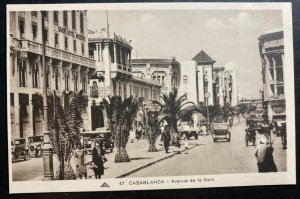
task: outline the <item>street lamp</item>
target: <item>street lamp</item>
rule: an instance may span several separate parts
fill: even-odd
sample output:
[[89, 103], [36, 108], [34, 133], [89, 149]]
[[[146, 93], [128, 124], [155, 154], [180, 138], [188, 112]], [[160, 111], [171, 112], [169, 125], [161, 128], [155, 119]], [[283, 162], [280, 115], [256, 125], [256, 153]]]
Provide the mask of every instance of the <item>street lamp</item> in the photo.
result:
[[46, 37], [45, 32], [45, 28], [44, 19], [46, 15], [46, 11], [41, 11], [42, 21], [42, 57], [43, 77], [43, 106], [44, 122], [43, 126], [44, 134], [44, 143], [42, 148], [43, 154], [43, 160], [44, 176], [43, 180], [47, 181], [48, 180], [52, 180], [54, 176], [53, 169], [53, 146], [51, 145], [49, 132], [48, 125], [48, 114], [47, 93], [47, 77], [46, 73], [47, 73], [45, 58], [45, 53], [46, 49], [45, 42]]

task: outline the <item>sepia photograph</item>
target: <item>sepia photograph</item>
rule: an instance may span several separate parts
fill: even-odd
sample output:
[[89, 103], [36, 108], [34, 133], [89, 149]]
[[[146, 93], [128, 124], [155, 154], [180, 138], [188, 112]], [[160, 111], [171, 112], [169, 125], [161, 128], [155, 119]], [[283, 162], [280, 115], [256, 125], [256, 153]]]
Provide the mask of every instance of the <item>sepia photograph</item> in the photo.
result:
[[296, 184], [295, 163], [295, 126], [292, 12], [290, 3], [167, 3], [129, 4], [89, 4], [7, 5], [7, 111], [10, 193], [60, 192], [168, 189], [259, 185]]

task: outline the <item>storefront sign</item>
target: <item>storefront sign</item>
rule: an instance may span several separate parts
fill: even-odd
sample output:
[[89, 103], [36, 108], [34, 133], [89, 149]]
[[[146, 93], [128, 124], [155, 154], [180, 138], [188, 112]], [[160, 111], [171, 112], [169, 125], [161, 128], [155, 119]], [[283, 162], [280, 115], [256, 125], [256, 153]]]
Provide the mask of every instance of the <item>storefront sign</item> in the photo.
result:
[[78, 34], [73, 31], [66, 29], [68, 28], [58, 27], [58, 31], [65, 34], [66, 35], [73, 36], [71, 37], [76, 37], [78, 39], [85, 41], [85, 38], [83, 34]]

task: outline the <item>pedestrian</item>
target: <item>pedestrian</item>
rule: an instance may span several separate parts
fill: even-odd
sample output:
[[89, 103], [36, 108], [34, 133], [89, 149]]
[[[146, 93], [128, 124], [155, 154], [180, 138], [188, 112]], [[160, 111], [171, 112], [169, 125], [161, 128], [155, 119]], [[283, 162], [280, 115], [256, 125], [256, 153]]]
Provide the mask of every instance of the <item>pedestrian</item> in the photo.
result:
[[76, 167], [76, 175], [77, 179], [82, 179], [82, 177], [86, 178], [86, 166], [84, 165], [84, 161], [85, 151], [79, 143], [78, 142], [77, 147], [74, 152], [74, 159]]
[[281, 130], [282, 133], [281, 134], [283, 148], [281, 149], [287, 149], [287, 138], [286, 127], [286, 123], [282, 123]]
[[104, 152], [99, 142], [96, 142], [92, 152], [92, 162], [93, 162], [95, 166], [94, 171], [96, 180], [97, 179], [101, 179], [101, 175], [104, 175], [104, 164], [103, 160]]
[[129, 134], [130, 140], [131, 141], [129, 142], [134, 143], [135, 139], [135, 132], [133, 128], [133, 126], [130, 131], [130, 136]]
[[274, 124], [274, 131], [273, 131], [276, 136], [279, 130], [279, 127], [277, 121], [275, 121]]
[[206, 125], [204, 124], [202, 124], [201, 129], [204, 135], [207, 135], [208, 134], [206, 129]]
[[86, 155], [84, 159], [85, 159], [84, 162], [84, 163], [86, 166], [87, 179], [95, 179], [95, 174], [94, 170], [97, 166], [93, 163], [92, 158], [92, 156], [90, 155]]
[[169, 144], [171, 140], [171, 137], [169, 129], [165, 129], [162, 133], [161, 140], [164, 144], [165, 152], [168, 153], [169, 148]]
[[260, 135], [259, 140], [259, 145], [257, 146], [257, 150], [255, 154], [255, 155], [257, 159], [258, 172], [277, 172], [277, 168], [273, 158], [273, 148], [270, 144], [268, 140], [264, 135]]
[[136, 138], [137, 140], [141, 139], [142, 129], [141, 125], [139, 124], [137, 125], [136, 134]]
[[182, 141], [184, 146], [184, 150], [185, 154], [188, 154], [189, 147], [189, 143], [186, 135], [184, 134], [183, 133]]

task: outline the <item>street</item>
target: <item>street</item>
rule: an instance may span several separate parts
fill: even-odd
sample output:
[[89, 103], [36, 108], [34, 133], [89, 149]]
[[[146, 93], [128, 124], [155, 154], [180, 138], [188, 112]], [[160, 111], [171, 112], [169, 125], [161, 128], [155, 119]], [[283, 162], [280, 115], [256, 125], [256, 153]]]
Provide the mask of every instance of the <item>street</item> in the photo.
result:
[[[239, 173], [248, 173], [257, 172], [256, 159], [254, 155], [257, 148], [251, 144], [247, 148], [245, 145], [245, 135], [244, 131], [245, 127], [245, 121], [231, 128], [232, 134], [231, 142], [225, 142], [221, 141], [214, 143], [210, 135], [204, 136], [200, 136], [198, 140], [189, 139], [189, 144], [192, 146], [198, 145], [190, 150], [188, 154], [183, 153], [166, 159], [144, 168], [125, 177], [144, 177], [167, 176], [190, 175], [218, 174]], [[105, 166], [106, 168], [104, 178], [113, 178], [121, 174], [122, 170], [126, 171], [138, 166], [148, 163], [166, 155], [161, 148], [159, 152], [151, 153], [147, 152], [148, 143], [144, 139], [134, 143], [128, 143], [127, 148], [128, 153], [132, 161], [128, 163], [117, 164], [113, 162], [114, 158], [114, 153], [105, 154], [109, 161]], [[13, 174], [13, 181], [34, 180], [42, 180], [43, 174], [43, 158], [32, 158], [27, 161], [20, 161], [12, 164]], [[281, 141], [280, 137], [273, 137], [275, 140], [273, 145], [274, 147], [274, 159], [278, 169], [278, 171], [286, 171], [286, 150], [282, 149]], [[54, 173], [58, 166], [58, 161], [54, 155]], [[73, 165], [73, 157], [71, 160], [71, 165]]]
[[[247, 173], [258, 172], [257, 168], [255, 155], [256, 147], [250, 144], [247, 148], [245, 145], [245, 121], [232, 128], [232, 137], [231, 142], [221, 142], [213, 143], [211, 136], [199, 137], [200, 146], [194, 148], [187, 154], [181, 154], [165, 160], [132, 174], [127, 177], [141, 177], [148, 176], [146, 177], [167, 176], [190, 175], [222, 174], [237, 173]], [[274, 149], [274, 160], [279, 171], [286, 171], [286, 150], [282, 150], [282, 147], [280, 137], [276, 137], [273, 145]]]

